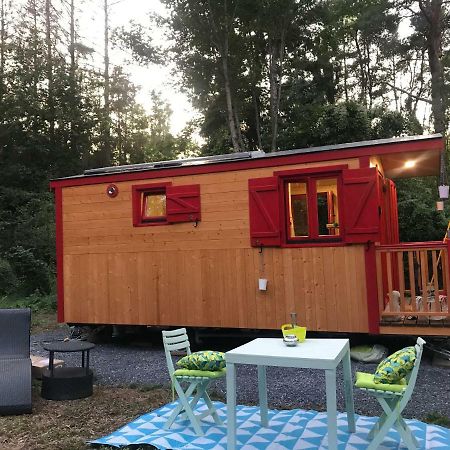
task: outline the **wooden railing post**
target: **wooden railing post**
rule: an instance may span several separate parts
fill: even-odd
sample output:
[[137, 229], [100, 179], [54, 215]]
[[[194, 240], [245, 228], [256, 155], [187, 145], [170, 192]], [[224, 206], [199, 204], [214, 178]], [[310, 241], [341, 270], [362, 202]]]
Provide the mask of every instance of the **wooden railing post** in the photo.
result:
[[[445, 301], [441, 294], [450, 295], [450, 241], [446, 243], [436, 241], [432, 242], [424, 242], [376, 245], [375, 252], [375, 261], [378, 305], [379, 309], [378, 313], [380, 318], [391, 317], [390, 322], [401, 322], [402, 318], [411, 316], [413, 320], [417, 320], [418, 325], [431, 324], [431, 320], [445, 320], [450, 321], [450, 313], [442, 307]], [[370, 248], [368, 245], [366, 257], [369, 261]], [[366, 265], [366, 275], [370, 270], [370, 265]], [[368, 304], [370, 308], [370, 296], [368, 291]], [[390, 303], [385, 305], [385, 298]], [[435, 321], [433, 325], [437, 325], [440, 323]]]
[[[365, 253], [365, 261], [366, 283], [368, 318], [368, 323], [369, 333], [374, 334], [379, 334], [379, 320], [380, 318], [379, 313], [378, 290], [375, 244], [376, 243], [370, 241], [366, 244]], [[382, 279], [378, 281], [382, 284]]]
[[[447, 239], [446, 242], [447, 246], [445, 254], [445, 275], [444, 273], [446, 284], [446, 290], [445, 295], [448, 297], [450, 294], [450, 243], [450, 239]], [[443, 267], [444, 269], [444, 264]]]

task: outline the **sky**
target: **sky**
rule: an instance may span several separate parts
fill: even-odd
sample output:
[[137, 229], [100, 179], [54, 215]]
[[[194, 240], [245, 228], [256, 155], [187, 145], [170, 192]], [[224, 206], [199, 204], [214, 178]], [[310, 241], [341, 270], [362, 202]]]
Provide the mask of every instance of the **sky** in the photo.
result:
[[[175, 134], [182, 130], [186, 123], [197, 115], [185, 94], [181, 93], [171, 72], [172, 67], [151, 66], [143, 67], [131, 62], [129, 55], [117, 49], [110, 48], [110, 61], [112, 65], [124, 65], [125, 70], [129, 73], [133, 82], [142, 88], [138, 96], [138, 100], [146, 110], [150, 111], [151, 103], [149, 93], [153, 90], [161, 92], [162, 98], [168, 102], [173, 112], [171, 124], [171, 131]], [[79, 41], [95, 50], [91, 57], [93, 65], [99, 68], [103, 67], [104, 49], [104, 14], [103, 10], [104, 0], [82, 0], [77, 3], [76, 14], [80, 32]], [[147, 26], [149, 22], [148, 17], [149, 12], [164, 14], [166, 10], [159, 0], [108, 0], [110, 29], [125, 26], [132, 20]], [[164, 39], [160, 30], [154, 30], [153, 37], [157, 43], [163, 43]]]

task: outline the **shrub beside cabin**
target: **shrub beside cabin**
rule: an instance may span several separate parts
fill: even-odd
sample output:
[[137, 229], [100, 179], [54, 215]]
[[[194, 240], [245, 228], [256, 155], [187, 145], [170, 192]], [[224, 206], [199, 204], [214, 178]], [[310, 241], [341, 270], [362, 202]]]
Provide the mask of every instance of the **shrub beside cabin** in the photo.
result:
[[[440, 153], [445, 145], [440, 135], [379, 140], [272, 153], [254, 152], [89, 170], [82, 175], [55, 180], [50, 185], [55, 190], [57, 230], [58, 321], [81, 324], [115, 324], [274, 329], [287, 322], [291, 311], [296, 311], [301, 324], [318, 331], [375, 333], [448, 334], [450, 325], [446, 300], [450, 276], [447, 244], [440, 242], [399, 244], [396, 190], [393, 178], [438, 175]], [[267, 291], [259, 290], [258, 279], [267, 279]]]

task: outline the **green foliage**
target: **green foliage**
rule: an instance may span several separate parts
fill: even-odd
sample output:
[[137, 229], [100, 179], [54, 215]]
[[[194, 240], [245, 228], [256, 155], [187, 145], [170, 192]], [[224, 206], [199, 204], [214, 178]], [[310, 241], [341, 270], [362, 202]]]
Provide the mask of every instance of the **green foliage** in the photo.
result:
[[9, 294], [17, 290], [18, 286], [18, 281], [15, 273], [8, 260], [0, 258], [0, 294]]
[[50, 295], [42, 295], [37, 293], [27, 296], [23, 296], [13, 295], [0, 297], [0, 308], [31, 308], [32, 311], [37, 313], [50, 312], [54, 312], [56, 309], [56, 297], [54, 294]]
[[424, 422], [450, 428], [450, 417], [442, 414], [438, 412], [431, 412], [426, 415], [423, 419]]
[[[136, 100], [138, 88], [131, 82], [128, 74], [122, 68], [115, 66], [110, 75], [110, 109], [108, 115], [104, 106], [105, 81], [103, 73], [92, 69], [92, 60], [86, 57], [94, 51], [79, 41], [69, 48], [74, 51], [72, 62], [69, 54], [61, 54], [67, 46], [60, 22], [64, 16], [58, 12], [58, 3], [54, 3], [50, 18], [50, 42], [47, 38], [45, 3], [30, 0], [26, 2], [4, 2], [0, 11], [2, 21], [0, 71], [0, 219], [0, 293], [16, 293], [27, 296], [37, 293], [48, 295], [54, 291], [55, 279], [55, 230], [53, 196], [49, 191], [49, 181], [54, 178], [79, 174], [85, 169], [103, 165], [123, 164], [173, 158], [183, 151], [196, 152], [188, 129], [179, 139], [171, 133], [169, 126], [171, 111], [157, 93], [153, 95], [153, 109], [150, 115]], [[125, 41], [133, 42], [136, 56], [156, 62], [158, 54], [157, 48], [151, 55], [151, 40], [146, 39], [138, 25], [123, 35]]]
[[117, 47], [127, 50], [131, 50], [133, 59], [143, 65], [154, 64], [161, 64], [164, 62], [163, 58], [163, 54], [160, 48], [153, 43], [153, 39], [149, 36], [150, 30], [146, 30], [141, 24], [131, 21], [127, 28], [124, 27], [114, 30], [113, 37], [113, 41]]
[[[436, 194], [438, 190], [436, 177], [428, 177], [426, 178], [421, 178], [401, 179], [396, 181], [398, 198], [398, 209], [400, 232], [400, 240], [403, 242], [414, 242], [436, 240], [442, 240], [445, 234], [447, 226], [447, 220], [444, 213], [436, 210]], [[449, 216], [447, 208], [447, 217]]]

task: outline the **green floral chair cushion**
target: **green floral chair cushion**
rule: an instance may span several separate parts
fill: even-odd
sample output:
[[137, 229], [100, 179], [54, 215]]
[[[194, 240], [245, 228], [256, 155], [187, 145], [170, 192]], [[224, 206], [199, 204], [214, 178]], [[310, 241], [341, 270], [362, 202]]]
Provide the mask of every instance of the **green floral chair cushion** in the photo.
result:
[[361, 372], [356, 372], [356, 379], [355, 386], [359, 388], [372, 389], [380, 391], [399, 392], [404, 392], [407, 386], [406, 380], [402, 379], [395, 384], [389, 384], [375, 383], [373, 374]]
[[416, 356], [415, 349], [412, 345], [411, 347], [406, 347], [389, 356], [378, 365], [373, 378], [374, 383], [389, 384], [397, 384], [413, 369]]
[[182, 369], [177, 369], [173, 374], [174, 377], [201, 377], [212, 378], [212, 379], [224, 377], [226, 374], [226, 368], [223, 369], [215, 371], [196, 370]]
[[209, 371], [218, 371], [222, 369], [226, 366], [225, 358], [225, 354], [222, 352], [211, 351], [201, 351], [193, 353], [182, 358], [175, 364], [180, 367], [186, 369], [192, 370]]

